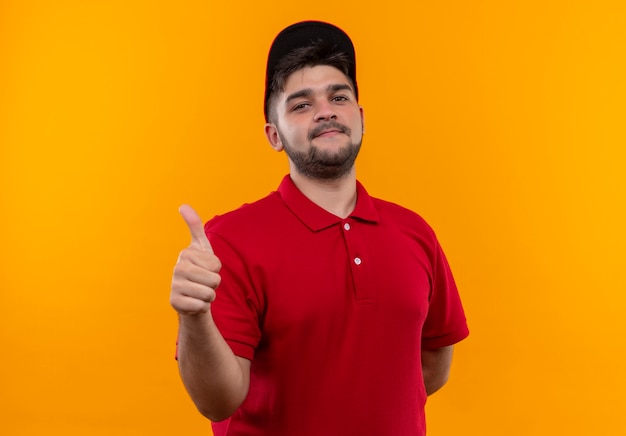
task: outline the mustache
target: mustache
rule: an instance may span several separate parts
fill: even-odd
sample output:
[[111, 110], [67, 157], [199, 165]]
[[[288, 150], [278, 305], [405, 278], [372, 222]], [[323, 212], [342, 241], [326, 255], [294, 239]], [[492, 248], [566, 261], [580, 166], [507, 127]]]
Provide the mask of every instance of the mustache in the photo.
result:
[[308, 135], [308, 139], [311, 140], [323, 133], [324, 131], [331, 130], [336, 130], [340, 132], [349, 136], [351, 133], [351, 129], [335, 121], [331, 121], [324, 124], [318, 126], [311, 130]]

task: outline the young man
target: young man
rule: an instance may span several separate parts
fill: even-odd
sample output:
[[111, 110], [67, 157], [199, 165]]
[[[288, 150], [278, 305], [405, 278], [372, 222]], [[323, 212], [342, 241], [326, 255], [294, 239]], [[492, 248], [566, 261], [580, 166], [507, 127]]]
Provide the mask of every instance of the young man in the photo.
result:
[[183, 382], [201, 413], [212, 420], [215, 436], [230, 435], [377, 435], [417, 436], [425, 434], [424, 408], [426, 397], [447, 382], [453, 345], [469, 334], [459, 296], [448, 263], [432, 230], [418, 215], [395, 204], [372, 198], [356, 179], [354, 164], [363, 136], [363, 109], [359, 106], [354, 48], [348, 36], [339, 28], [323, 22], [301, 22], [288, 27], [275, 38], [268, 57], [265, 100], [266, 136], [274, 150], [286, 152], [291, 170], [275, 192], [260, 200], [208, 221], [205, 226], [190, 206], [182, 206], [180, 211], [191, 232], [192, 244], [181, 252], [172, 280], [171, 303], [179, 314], [178, 361]]

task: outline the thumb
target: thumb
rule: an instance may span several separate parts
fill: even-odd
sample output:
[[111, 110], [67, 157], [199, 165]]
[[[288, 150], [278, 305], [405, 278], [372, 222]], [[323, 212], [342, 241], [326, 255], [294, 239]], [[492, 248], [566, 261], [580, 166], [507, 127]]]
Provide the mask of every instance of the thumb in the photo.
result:
[[198, 246], [203, 250], [213, 253], [212, 247], [205, 234], [203, 223], [200, 217], [192, 207], [188, 205], [183, 205], [178, 209], [188, 227], [191, 235], [191, 243]]

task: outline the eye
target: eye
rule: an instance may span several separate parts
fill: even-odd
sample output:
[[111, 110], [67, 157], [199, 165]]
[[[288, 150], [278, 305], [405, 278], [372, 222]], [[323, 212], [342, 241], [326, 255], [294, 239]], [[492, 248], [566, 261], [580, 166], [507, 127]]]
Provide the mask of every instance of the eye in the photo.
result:
[[336, 95], [331, 98], [331, 101], [336, 102], [344, 102], [349, 101], [349, 98], [347, 96], [343, 95]]
[[310, 106], [310, 104], [306, 102], [302, 102], [297, 104], [292, 107], [292, 111], [299, 111], [303, 110], [309, 106]]

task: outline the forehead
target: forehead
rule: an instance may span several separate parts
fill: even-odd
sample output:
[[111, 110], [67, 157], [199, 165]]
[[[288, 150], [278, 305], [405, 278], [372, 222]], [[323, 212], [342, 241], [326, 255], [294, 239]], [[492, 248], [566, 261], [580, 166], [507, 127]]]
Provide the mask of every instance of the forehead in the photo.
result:
[[305, 67], [296, 71], [288, 76], [284, 83], [283, 96], [305, 89], [309, 89], [314, 90], [319, 88], [324, 89], [333, 84], [348, 84], [352, 90], [353, 88], [351, 81], [345, 74], [335, 67], [324, 65]]

